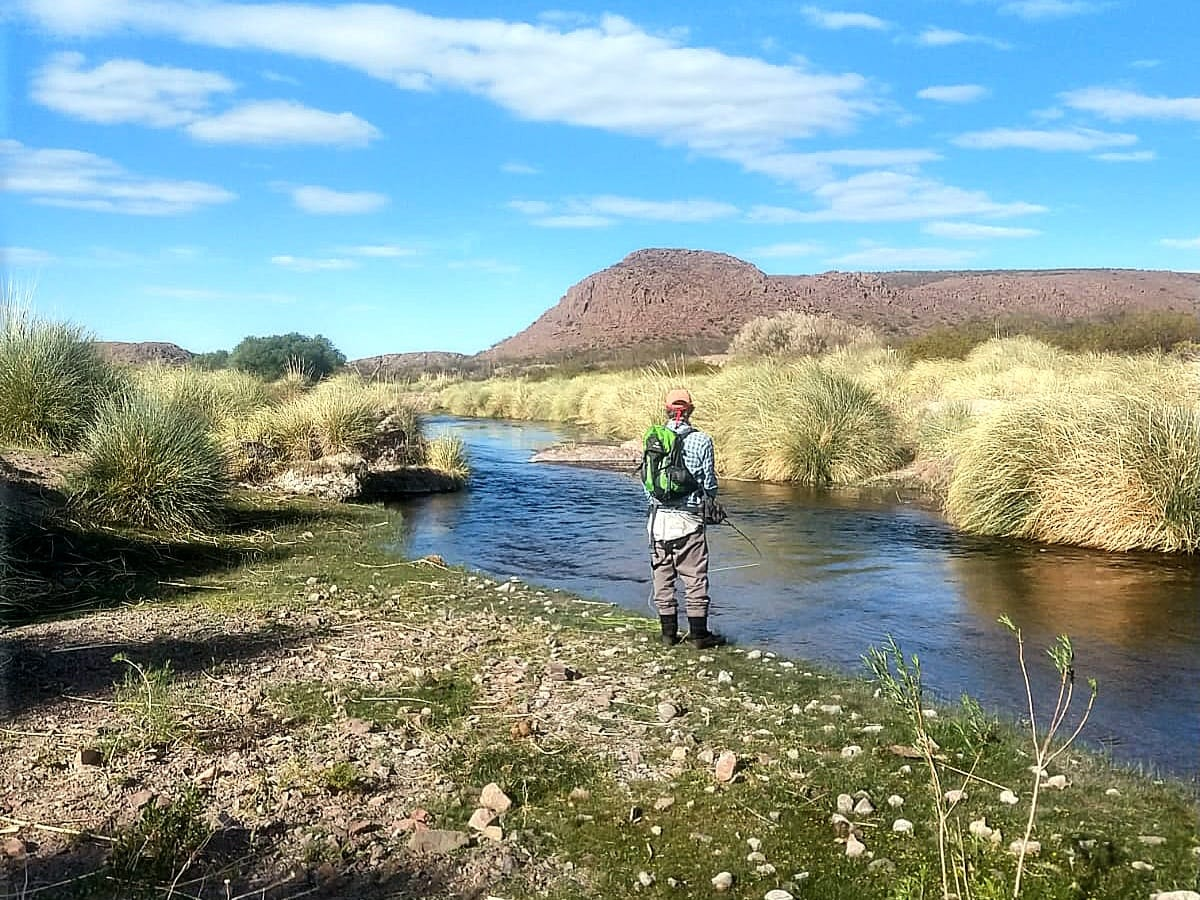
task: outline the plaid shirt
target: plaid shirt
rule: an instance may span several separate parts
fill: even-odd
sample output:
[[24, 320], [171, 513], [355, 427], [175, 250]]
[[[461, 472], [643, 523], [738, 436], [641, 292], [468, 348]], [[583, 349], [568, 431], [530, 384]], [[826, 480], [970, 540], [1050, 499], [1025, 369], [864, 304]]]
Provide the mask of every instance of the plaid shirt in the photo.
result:
[[[718, 483], [715, 471], [715, 457], [712, 439], [708, 434], [695, 428], [686, 422], [670, 420], [666, 423], [669, 428], [682, 436], [684, 464], [693, 475], [700, 488], [680, 501], [661, 505], [674, 508], [689, 507], [699, 507], [704, 494], [714, 498], [718, 490]], [[656, 500], [650, 498], [650, 503], [657, 504]]]

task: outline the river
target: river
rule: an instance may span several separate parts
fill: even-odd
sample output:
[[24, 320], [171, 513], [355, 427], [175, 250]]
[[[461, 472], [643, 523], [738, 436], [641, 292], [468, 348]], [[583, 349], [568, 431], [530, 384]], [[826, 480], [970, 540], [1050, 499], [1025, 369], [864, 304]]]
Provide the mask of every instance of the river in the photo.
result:
[[[1053, 673], [1043, 651], [1063, 631], [1072, 636], [1079, 678], [1096, 677], [1101, 690], [1083, 738], [1117, 760], [1187, 777], [1200, 776], [1200, 558], [1144, 554], [1112, 554], [959, 535], [934, 511], [896, 497], [726, 481], [720, 496], [734, 522], [759, 546], [762, 557], [730, 527], [711, 528], [712, 627], [746, 646], [756, 646], [815, 661], [851, 674], [865, 674], [860, 655], [892, 635], [907, 654], [918, 654], [931, 696], [952, 703], [965, 691], [993, 711], [1015, 718], [1028, 712], [1013, 639], [996, 618], [1007, 613], [1024, 631], [1040, 713], [1049, 713]], [[583, 434], [567, 426], [440, 418], [428, 421], [428, 432], [453, 431], [468, 444], [473, 475], [466, 491], [404, 501], [405, 524], [396, 549], [406, 555], [440, 554], [448, 560], [501, 577], [513, 576], [651, 614], [647, 605], [650, 586], [641, 486], [631, 475], [609, 470], [528, 462], [532, 452]]]

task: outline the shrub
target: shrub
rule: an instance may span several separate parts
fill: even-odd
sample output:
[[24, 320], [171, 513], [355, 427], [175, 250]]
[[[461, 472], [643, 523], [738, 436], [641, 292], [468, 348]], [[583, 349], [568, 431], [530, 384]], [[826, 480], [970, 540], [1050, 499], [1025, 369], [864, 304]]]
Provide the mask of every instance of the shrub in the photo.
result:
[[876, 336], [871, 331], [828, 316], [795, 311], [787, 311], [770, 317], [756, 317], [745, 324], [730, 342], [729, 352], [736, 356], [747, 357], [785, 355], [819, 355], [841, 347], [857, 344], [871, 344], [876, 342]]
[[189, 365], [202, 371], [216, 371], [228, 368], [230, 363], [230, 352], [225, 349], [211, 352], [195, 354], [189, 361]]
[[456, 435], [442, 435], [429, 442], [426, 448], [425, 463], [429, 467], [444, 473], [459, 481], [466, 481], [470, 474], [469, 460], [464, 442]]
[[270, 381], [284, 377], [289, 371], [302, 372], [307, 379], [318, 380], [331, 374], [346, 363], [346, 357], [323, 335], [307, 336], [293, 333], [260, 337], [252, 336], [244, 338], [230, 354], [229, 364], [234, 368], [249, 372]]
[[218, 428], [230, 420], [248, 418], [269, 402], [269, 393], [266, 385], [258, 378], [245, 372], [230, 370], [207, 372], [189, 368], [158, 365], [149, 365], [138, 370], [134, 377], [137, 384], [146, 394], [164, 404], [175, 404], [187, 408], [211, 427]]
[[266, 408], [239, 430], [239, 439], [264, 444], [279, 458], [292, 461], [312, 460], [338, 453], [361, 454], [375, 436], [377, 424], [382, 417], [371, 394], [342, 382], [331, 382], [273, 407]]
[[0, 441], [18, 445], [58, 451], [74, 450], [95, 415], [98, 406], [119, 389], [121, 380], [117, 370], [101, 356], [84, 331], [77, 326], [38, 319], [25, 308], [14, 305], [0, 306]]
[[106, 520], [159, 529], [186, 529], [210, 526], [227, 492], [226, 457], [204, 424], [186, 407], [176, 404], [163, 404], [139, 392], [107, 401], [84, 440], [81, 466], [71, 481], [75, 502], [89, 513]]
[[1115, 550], [1141, 549], [1194, 552], [1200, 547], [1200, 410], [1144, 398], [1118, 395], [1082, 396], [1067, 395], [1014, 403], [992, 415], [970, 433], [952, 476], [945, 509], [951, 520], [962, 529], [981, 534], [1002, 535]]

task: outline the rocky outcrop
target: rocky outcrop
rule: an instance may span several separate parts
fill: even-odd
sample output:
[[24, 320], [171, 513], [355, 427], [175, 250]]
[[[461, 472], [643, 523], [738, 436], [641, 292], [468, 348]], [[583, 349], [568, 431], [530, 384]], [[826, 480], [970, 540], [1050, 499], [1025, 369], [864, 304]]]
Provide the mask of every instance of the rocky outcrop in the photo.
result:
[[472, 358], [464, 354], [441, 351], [396, 353], [368, 357], [351, 361], [348, 366], [366, 378], [387, 378], [413, 376], [425, 372], [450, 371], [459, 371]]
[[102, 355], [112, 361], [120, 364], [137, 365], [157, 362], [170, 365], [185, 365], [191, 360], [194, 354], [176, 344], [167, 342], [123, 342], [99, 341], [94, 343]]
[[750, 319], [787, 310], [822, 313], [890, 335], [914, 334], [942, 325], [986, 318], [1034, 317], [1052, 319], [1081, 319], [1149, 309], [1200, 314], [1200, 274], [1131, 270], [1084, 270], [866, 273], [836, 272], [802, 276], [767, 275], [751, 264], [726, 254], [692, 250], [651, 249], [638, 251], [571, 287], [558, 303], [527, 328], [479, 355], [494, 360], [563, 356], [580, 351], [611, 350], [639, 345], [728, 340]]

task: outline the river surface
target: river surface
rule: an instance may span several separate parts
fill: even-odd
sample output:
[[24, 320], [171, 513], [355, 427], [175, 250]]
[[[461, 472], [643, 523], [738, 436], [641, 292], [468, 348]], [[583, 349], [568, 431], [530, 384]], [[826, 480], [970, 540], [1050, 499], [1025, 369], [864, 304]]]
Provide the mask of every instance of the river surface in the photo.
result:
[[[1054, 674], [1043, 651], [1060, 632], [1072, 635], [1079, 678], [1097, 678], [1101, 690], [1084, 737], [1117, 760], [1194, 778], [1200, 774], [1200, 559], [1149, 554], [1114, 554], [974, 538], [955, 533], [936, 512], [896, 497], [817, 491], [782, 485], [724, 481], [720, 496], [732, 519], [761, 548], [762, 557], [730, 527], [710, 528], [712, 626], [745, 646], [758, 646], [822, 663], [850, 674], [866, 674], [860, 655], [892, 635], [907, 654], [919, 654], [927, 687], [935, 698], [954, 703], [964, 691], [1009, 718], [1028, 714], [1013, 638], [996, 620], [1006, 613], [1024, 632], [1041, 716], [1053, 702]], [[528, 462], [533, 451], [584, 435], [567, 427], [434, 417], [428, 424], [430, 434], [451, 430], [468, 444], [473, 475], [466, 491], [404, 501], [405, 526], [396, 549], [407, 555], [440, 554], [450, 562], [607, 601], [646, 613], [650, 589], [643, 492], [635, 477], [618, 471]]]

